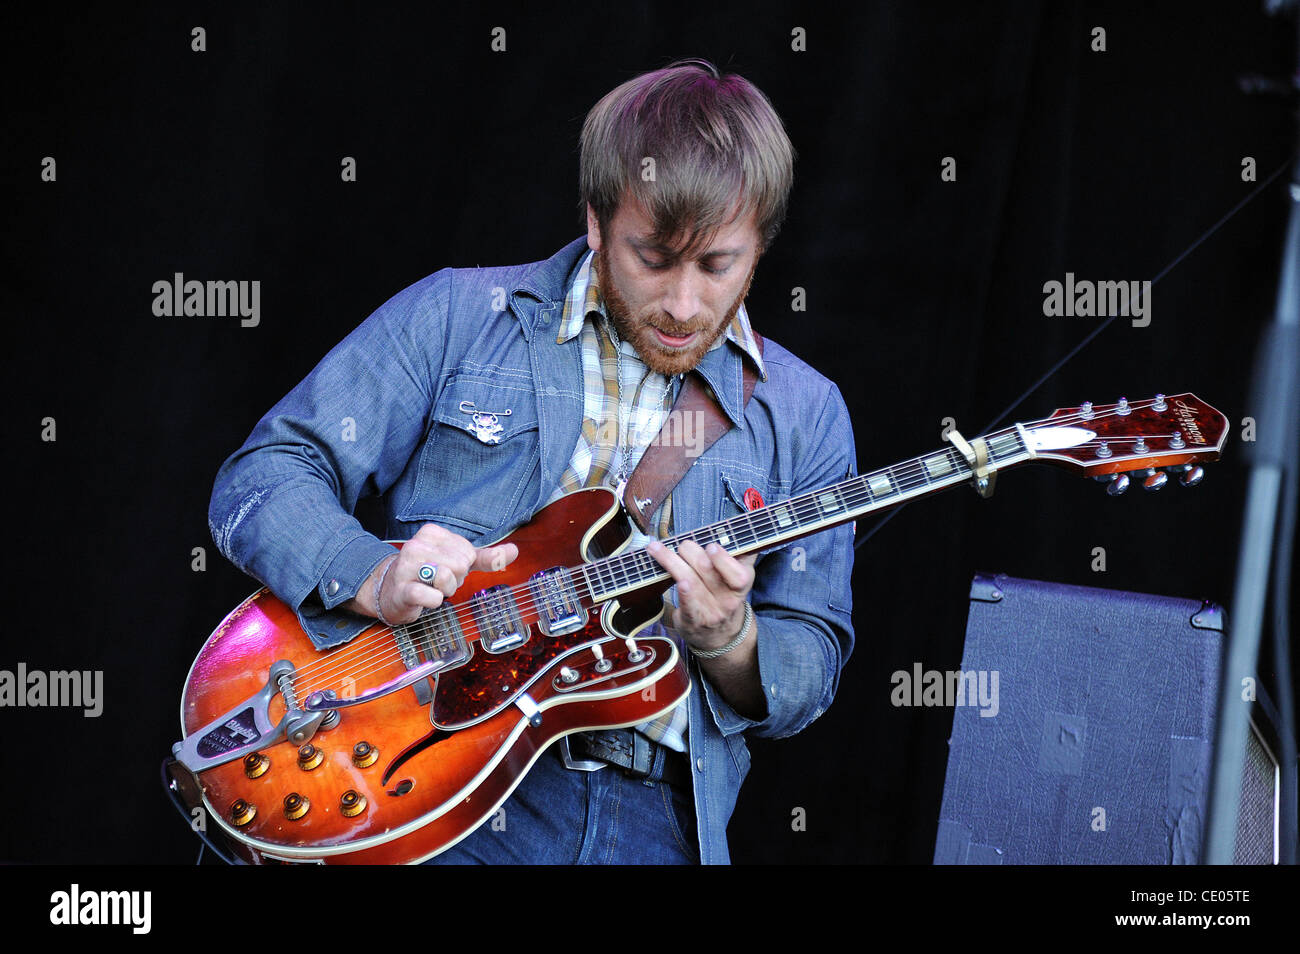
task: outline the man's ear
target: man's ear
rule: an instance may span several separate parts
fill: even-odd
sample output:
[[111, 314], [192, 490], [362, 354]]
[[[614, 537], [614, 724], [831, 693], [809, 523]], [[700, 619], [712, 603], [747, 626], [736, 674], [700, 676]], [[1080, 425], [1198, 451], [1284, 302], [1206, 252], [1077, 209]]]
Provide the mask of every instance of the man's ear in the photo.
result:
[[589, 202], [586, 206], [587, 226], [587, 242], [589, 247], [594, 250], [599, 252], [601, 245], [601, 238], [598, 218]]

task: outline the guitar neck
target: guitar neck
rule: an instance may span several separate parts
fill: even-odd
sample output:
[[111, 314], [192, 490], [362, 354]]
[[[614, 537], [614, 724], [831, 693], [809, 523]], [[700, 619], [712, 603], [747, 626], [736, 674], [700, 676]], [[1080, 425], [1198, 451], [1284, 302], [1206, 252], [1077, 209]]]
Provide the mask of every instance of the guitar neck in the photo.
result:
[[[684, 533], [665, 538], [662, 542], [674, 551], [688, 538], [703, 547], [715, 542], [733, 555], [741, 556], [825, 530], [869, 514], [970, 481], [974, 470], [957, 448], [949, 447], [781, 501]], [[594, 602], [600, 602], [669, 578], [667, 572], [643, 549], [592, 562], [583, 568]], [[990, 464], [1002, 469], [1033, 459], [1019, 428], [1012, 427], [986, 435]]]

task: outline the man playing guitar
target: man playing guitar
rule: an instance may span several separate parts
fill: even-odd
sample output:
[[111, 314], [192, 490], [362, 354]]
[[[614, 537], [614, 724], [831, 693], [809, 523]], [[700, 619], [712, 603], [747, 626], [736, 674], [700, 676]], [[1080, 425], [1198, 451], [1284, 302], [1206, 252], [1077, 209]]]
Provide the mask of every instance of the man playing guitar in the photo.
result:
[[[491, 544], [549, 502], [585, 487], [635, 488], [638, 463], [654, 440], [693, 442], [693, 420], [670, 413], [689, 375], [703, 387], [727, 429], [699, 455], [632, 536], [673, 578], [661, 624], [690, 658], [691, 693], [670, 711], [639, 725], [568, 736], [540, 756], [495, 817], [432, 859], [441, 862], [726, 863], [726, 826], [750, 761], [744, 734], [782, 738], [802, 730], [829, 707], [853, 642], [851, 611], [852, 527], [848, 523], [738, 559], [716, 543], [666, 547], [657, 540], [834, 483], [857, 471], [848, 411], [835, 385], [752, 327], [743, 304], [758, 262], [782, 226], [792, 180], [793, 152], [778, 115], [752, 83], [700, 61], [683, 61], [630, 80], [606, 95], [589, 113], [582, 132], [580, 186], [587, 233], [545, 261], [508, 268], [445, 269], [400, 292], [352, 333], [270, 412], [218, 473], [209, 514], [214, 539], [231, 562], [260, 579], [295, 613], [317, 650], [340, 646], [377, 621], [399, 628], [453, 597], [471, 572], [498, 572], [519, 557], [515, 543]], [[361, 527], [351, 512], [368, 494], [382, 497], [386, 538], [406, 541], [399, 552]]]

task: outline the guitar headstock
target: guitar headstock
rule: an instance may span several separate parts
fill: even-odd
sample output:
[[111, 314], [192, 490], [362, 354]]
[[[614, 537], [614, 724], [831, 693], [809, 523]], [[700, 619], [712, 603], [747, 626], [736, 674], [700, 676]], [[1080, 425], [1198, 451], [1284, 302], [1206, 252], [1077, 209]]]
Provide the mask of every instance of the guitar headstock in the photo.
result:
[[1142, 476], [1144, 488], [1157, 491], [1167, 482], [1167, 473], [1176, 473], [1183, 486], [1194, 486], [1204, 475], [1198, 464], [1219, 459], [1228, 433], [1228, 420], [1223, 414], [1189, 393], [1132, 401], [1122, 398], [1114, 405], [1092, 405], [1089, 401], [1078, 407], [1058, 409], [1046, 419], [1022, 425], [1028, 445], [1038, 459], [1076, 468], [1085, 474], [1108, 482], [1108, 493], [1117, 494], [1127, 489], [1130, 475]]

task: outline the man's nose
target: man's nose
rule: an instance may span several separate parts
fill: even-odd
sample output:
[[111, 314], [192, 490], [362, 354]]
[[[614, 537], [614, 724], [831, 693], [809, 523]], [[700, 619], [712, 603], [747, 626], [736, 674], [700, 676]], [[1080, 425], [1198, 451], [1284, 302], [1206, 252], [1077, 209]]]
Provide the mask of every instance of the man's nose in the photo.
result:
[[683, 263], [673, 270], [662, 300], [663, 309], [675, 320], [682, 324], [689, 324], [697, 318], [701, 309], [700, 280], [698, 276], [692, 274], [693, 269], [690, 263]]

